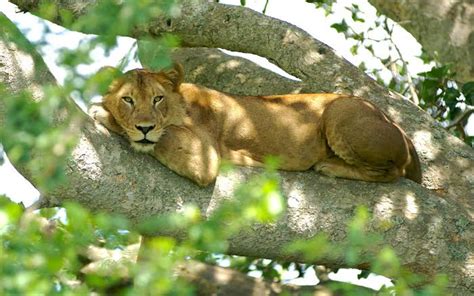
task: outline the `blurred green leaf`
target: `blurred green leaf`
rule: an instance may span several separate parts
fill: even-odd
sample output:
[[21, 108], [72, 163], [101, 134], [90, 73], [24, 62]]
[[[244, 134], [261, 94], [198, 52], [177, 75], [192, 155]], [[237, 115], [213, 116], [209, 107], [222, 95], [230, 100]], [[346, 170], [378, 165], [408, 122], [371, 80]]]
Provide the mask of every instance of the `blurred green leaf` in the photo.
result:
[[440, 86], [440, 85], [439, 81], [435, 80], [426, 79], [421, 82], [420, 91], [420, 95], [426, 103], [434, 103], [437, 98], [437, 92]]
[[433, 61], [433, 59], [430, 54], [426, 52], [426, 50], [422, 48], [422, 52], [420, 56], [418, 57], [426, 64], [427, 64]]
[[323, 233], [320, 233], [309, 239], [302, 240], [298, 240], [291, 243], [285, 248], [285, 252], [292, 254], [302, 254], [304, 257], [306, 262], [316, 262], [320, 258], [321, 258], [330, 254], [336, 257], [339, 250], [330, 245], [327, 234]]
[[338, 33], [343, 33], [348, 31], [349, 30], [349, 26], [347, 24], [345, 20], [340, 21], [342, 22], [332, 24], [331, 27], [335, 29]]
[[459, 98], [461, 94], [457, 89], [452, 87], [449, 87], [445, 89], [445, 92], [443, 97], [446, 104], [449, 108], [453, 109], [458, 102], [458, 98]]
[[466, 104], [470, 105], [474, 105], [474, 81], [472, 81], [465, 83], [462, 87], [462, 92], [466, 99]]
[[350, 49], [351, 53], [354, 55], [356, 55], [358, 52], [359, 46], [357, 45], [353, 45]]
[[420, 73], [417, 75], [428, 78], [433, 78], [439, 80], [446, 77], [452, 77], [453, 75], [453, 73], [449, 70], [449, 66], [445, 65], [441, 65], [443, 66], [435, 66], [429, 71]]
[[[28, 166], [41, 190], [49, 190], [64, 180], [64, 174], [65, 164], [70, 151], [74, 146], [77, 140], [74, 129], [79, 127], [79, 120], [73, 125], [68, 121], [58, 123], [58, 115], [66, 109], [65, 98], [60, 94], [54, 93], [52, 88], [44, 88], [45, 100], [35, 101], [28, 92], [14, 94], [0, 93], [3, 98], [5, 106], [5, 118], [4, 123], [0, 128], [0, 137], [11, 160], [14, 164]], [[72, 114], [69, 120], [75, 120]], [[33, 155], [41, 155], [41, 157], [33, 157]]]
[[9, 226], [9, 225], [18, 223], [20, 218], [23, 213], [23, 209], [18, 205], [14, 203], [10, 202], [8, 198], [2, 195], [0, 195], [0, 235], [7, 231]]
[[170, 56], [171, 50], [179, 45], [179, 42], [177, 38], [171, 35], [163, 35], [160, 39], [156, 40], [142, 40], [138, 42], [138, 56], [141, 63], [151, 69], [156, 70], [160, 70], [169, 67], [172, 63]]

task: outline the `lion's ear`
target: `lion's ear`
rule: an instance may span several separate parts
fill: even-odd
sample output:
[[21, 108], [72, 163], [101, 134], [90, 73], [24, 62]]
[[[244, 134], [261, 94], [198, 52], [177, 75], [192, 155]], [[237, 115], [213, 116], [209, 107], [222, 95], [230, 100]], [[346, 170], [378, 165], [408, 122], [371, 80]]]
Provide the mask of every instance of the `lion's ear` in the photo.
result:
[[177, 89], [182, 82], [183, 82], [184, 76], [184, 71], [183, 66], [179, 63], [173, 63], [172, 68], [163, 71], [163, 74], [172, 82], [174, 89]]

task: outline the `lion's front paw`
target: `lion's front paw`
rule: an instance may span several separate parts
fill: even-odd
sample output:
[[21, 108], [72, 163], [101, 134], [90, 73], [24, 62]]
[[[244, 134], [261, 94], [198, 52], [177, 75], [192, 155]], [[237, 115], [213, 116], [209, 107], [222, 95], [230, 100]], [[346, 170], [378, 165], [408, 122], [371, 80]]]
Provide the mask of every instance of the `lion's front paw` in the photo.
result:
[[88, 111], [89, 116], [90, 116], [95, 120], [100, 121], [98, 122], [103, 122], [103, 118], [104, 120], [109, 114], [101, 105], [95, 104], [91, 106]]
[[99, 104], [94, 104], [89, 108], [88, 112], [89, 116], [93, 118], [96, 124], [95, 124], [97, 129], [103, 133], [103, 134], [110, 135], [110, 131], [118, 132], [121, 130], [118, 128], [116, 128], [114, 124], [110, 113], [106, 110]]

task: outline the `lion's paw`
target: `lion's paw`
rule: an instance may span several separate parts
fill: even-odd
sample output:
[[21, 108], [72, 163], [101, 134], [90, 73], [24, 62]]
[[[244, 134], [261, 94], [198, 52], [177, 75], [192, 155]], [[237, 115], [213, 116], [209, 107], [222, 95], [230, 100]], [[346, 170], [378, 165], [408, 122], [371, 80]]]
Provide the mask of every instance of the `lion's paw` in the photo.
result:
[[337, 170], [333, 164], [325, 162], [321, 162], [323, 163], [319, 163], [314, 166], [315, 171], [316, 171], [326, 176], [335, 178], [336, 176], [337, 175], [333, 173]]

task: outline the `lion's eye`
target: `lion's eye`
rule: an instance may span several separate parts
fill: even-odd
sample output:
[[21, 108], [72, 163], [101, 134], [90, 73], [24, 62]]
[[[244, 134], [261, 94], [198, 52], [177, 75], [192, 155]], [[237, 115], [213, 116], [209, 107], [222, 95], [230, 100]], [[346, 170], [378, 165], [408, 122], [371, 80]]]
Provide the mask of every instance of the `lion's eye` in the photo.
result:
[[157, 95], [159, 96], [155, 96], [153, 99], [153, 104], [156, 105], [162, 102], [164, 98], [164, 96], [162, 95]]
[[135, 104], [134, 103], [133, 99], [131, 97], [127, 96], [123, 96], [122, 99], [123, 101], [131, 105]]

